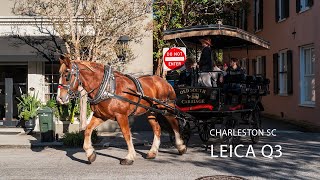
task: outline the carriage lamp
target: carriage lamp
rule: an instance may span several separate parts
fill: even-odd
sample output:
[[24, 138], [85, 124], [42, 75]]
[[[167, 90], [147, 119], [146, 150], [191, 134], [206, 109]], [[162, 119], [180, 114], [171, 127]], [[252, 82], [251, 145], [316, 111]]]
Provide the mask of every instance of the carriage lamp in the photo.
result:
[[128, 43], [130, 41], [130, 37], [128, 36], [121, 36], [118, 40], [116, 46], [116, 50], [117, 56], [120, 61], [125, 61], [127, 55]]

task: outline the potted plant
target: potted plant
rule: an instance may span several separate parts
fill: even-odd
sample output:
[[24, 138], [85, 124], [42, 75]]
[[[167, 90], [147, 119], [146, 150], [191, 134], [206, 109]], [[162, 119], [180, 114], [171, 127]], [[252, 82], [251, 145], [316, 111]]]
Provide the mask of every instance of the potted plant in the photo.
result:
[[32, 95], [28, 94], [24, 94], [19, 98], [17, 98], [19, 102], [17, 106], [18, 106], [18, 108], [19, 118], [23, 119], [25, 123], [25, 129], [31, 132], [32, 132], [36, 124], [35, 123], [35, 119], [37, 115], [37, 110], [40, 108], [41, 104], [40, 100], [38, 100], [37, 95], [36, 96], [35, 93]]

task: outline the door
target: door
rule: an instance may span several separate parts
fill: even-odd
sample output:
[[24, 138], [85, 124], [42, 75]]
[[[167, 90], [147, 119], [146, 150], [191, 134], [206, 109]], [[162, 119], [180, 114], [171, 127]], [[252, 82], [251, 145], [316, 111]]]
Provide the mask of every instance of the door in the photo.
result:
[[11, 64], [7, 63], [5, 64], [0, 64], [0, 125], [11, 126], [15, 126], [18, 121], [18, 111], [17, 106], [18, 102], [17, 98], [21, 97], [21, 95], [26, 93], [27, 81], [27, 74], [28, 70], [27, 68], [27, 64]]

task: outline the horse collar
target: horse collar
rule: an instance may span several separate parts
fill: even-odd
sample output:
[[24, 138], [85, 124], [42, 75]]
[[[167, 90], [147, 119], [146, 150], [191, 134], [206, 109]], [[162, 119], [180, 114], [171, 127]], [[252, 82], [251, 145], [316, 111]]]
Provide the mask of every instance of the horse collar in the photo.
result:
[[115, 81], [115, 77], [113, 73], [112, 67], [104, 65], [104, 73], [102, 81], [100, 84], [97, 94], [92, 98], [88, 97], [88, 100], [90, 104], [97, 104], [104, 100], [108, 99], [110, 93], [112, 94], [114, 93], [116, 88]]

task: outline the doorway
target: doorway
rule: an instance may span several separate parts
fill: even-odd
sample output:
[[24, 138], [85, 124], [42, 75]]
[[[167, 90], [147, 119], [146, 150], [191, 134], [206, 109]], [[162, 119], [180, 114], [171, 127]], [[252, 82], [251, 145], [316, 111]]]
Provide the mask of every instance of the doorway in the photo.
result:
[[0, 124], [8, 126], [15, 126], [17, 122], [12, 122], [18, 119], [18, 111], [17, 106], [18, 102], [17, 98], [26, 93], [27, 91], [27, 86], [28, 68], [27, 64], [14, 64], [4, 63], [0, 65], [0, 121], [3, 121]]

